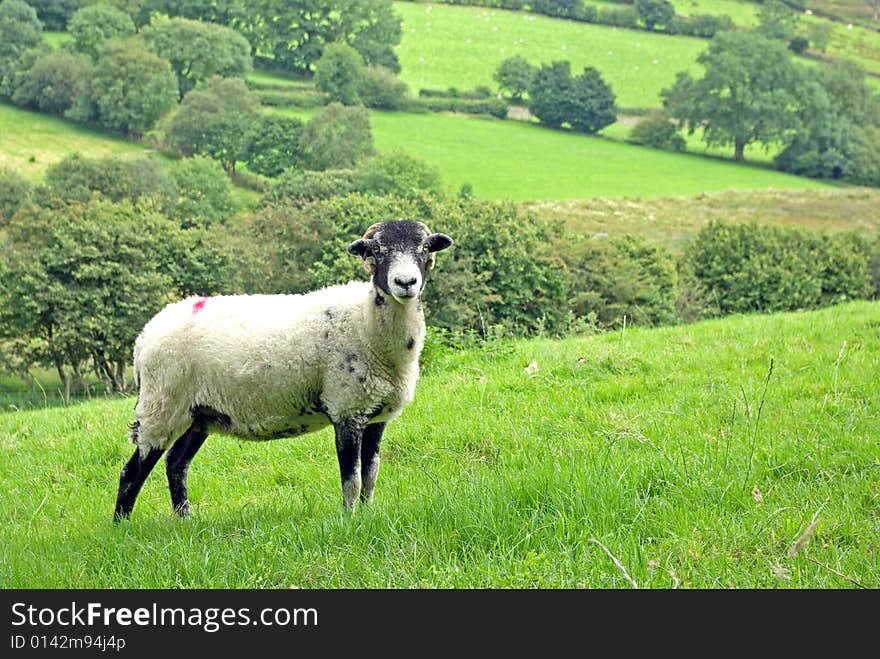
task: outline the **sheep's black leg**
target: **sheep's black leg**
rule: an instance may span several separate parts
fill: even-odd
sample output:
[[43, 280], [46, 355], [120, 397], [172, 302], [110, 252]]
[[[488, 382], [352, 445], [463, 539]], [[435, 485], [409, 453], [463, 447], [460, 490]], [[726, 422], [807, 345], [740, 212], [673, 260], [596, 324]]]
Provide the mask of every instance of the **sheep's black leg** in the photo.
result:
[[368, 504], [372, 502], [374, 489], [377, 478], [380, 463], [379, 452], [381, 439], [386, 425], [385, 423], [368, 424], [363, 433], [361, 448], [361, 467], [362, 489], [360, 495], [361, 501]]
[[139, 493], [145, 480], [163, 453], [164, 449], [151, 448], [145, 457], [141, 455], [141, 450], [138, 446], [132, 456], [122, 469], [114, 516], [114, 522], [118, 522], [120, 519], [129, 517]]
[[206, 439], [207, 435], [204, 429], [193, 426], [173, 444], [166, 456], [166, 471], [173, 509], [181, 517], [189, 516], [190, 510], [187, 488], [187, 474], [189, 466], [194, 456]]
[[345, 421], [334, 424], [336, 446], [342, 484], [343, 498], [343, 504], [346, 509], [353, 510], [360, 493], [362, 485], [360, 463], [361, 443], [363, 432], [363, 426], [351, 421]]

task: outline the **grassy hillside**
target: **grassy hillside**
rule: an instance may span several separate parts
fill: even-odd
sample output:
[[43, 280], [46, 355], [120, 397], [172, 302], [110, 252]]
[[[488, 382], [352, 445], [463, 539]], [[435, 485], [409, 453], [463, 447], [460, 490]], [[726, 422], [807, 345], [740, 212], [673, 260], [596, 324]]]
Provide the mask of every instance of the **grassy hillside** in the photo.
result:
[[91, 157], [145, 153], [147, 149], [142, 145], [121, 138], [104, 131], [42, 113], [24, 110], [0, 101], [0, 167], [7, 167], [34, 181], [41, 179], [46, 167], [73, 152], [78, 151]]
[[[878, 474], [880, 303], [856, 303], [817, 312], [731, 318], [675, 328], [636, 329], [590, 337], [503, 343], [464, 353], [433, 354], [412, 406], [388, 428], [375, 505], [349, 516], [340, 510], [338, 473], [330, 431], [295, 440], [249, 443], [211, 436], [189, 474], [194, 517], [184, 522], [172, 518], [162, 468], [148, 479], [131, 521], [114, 528], [110, 522], [120, 467], [132, 450], [124, 437], [134, 399], [93, 402], [69, 408], [0, 414], [0, 509], [0, 583], [7, 588], [99, 587], [493, 587], [812, 588], [880, 587]], [[814, 521], [818, 525], [794, 555], [792, 549]]]

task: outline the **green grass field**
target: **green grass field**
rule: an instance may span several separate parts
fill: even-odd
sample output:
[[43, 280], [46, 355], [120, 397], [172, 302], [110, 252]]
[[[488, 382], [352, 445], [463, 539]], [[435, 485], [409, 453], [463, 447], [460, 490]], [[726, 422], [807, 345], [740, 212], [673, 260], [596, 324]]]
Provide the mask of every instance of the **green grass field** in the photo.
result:
[[132, 142], [103, 131], [47, 114], [25, 110], [0, 101], [0, 167], [7, 167], [33, 181], [40, 180], [47, 167], [73, 152], [79, 152], [92, 157], [115, 155], [132, 155], [148, 153], [148, 149], [144, 145]]
[[422, 376], [414, 404], [387, 431], [374, 507], [343, 514], [332, 432], [268, 443], [248, 443], [213, 435], [195, 461], [189, 477], [194, 516], [185, 522], [173, 518], [161, 467], [147, 481], [131, 520], [115, 527], [110, 523], [120, 468], [132, 451], [124, 432], [132, 418], [133, 398], [0, 415], [0, 510], [0, 583], [4, 588], [435, 587], [561, 588], [827, 588], [880, 587], [878, 470], [880, 334], [880, 303], [853, 303], [816, 312], [730, 318], [681, 327], [627, 330], [589, 337], [494, 343], [483, 349], [436, 354]]
[[659, 107], [659, 91], [674, 82], [676, 72], [686, 70], [699, 74], [696, 56], [706, 48], [707, 40], [611, 28], [550, 18], [533, 14], [448, 5], [396, 2], [394, 6], [403, 19], [403, 38], [397, 51], [402, 67], [401, 77], [417, 95], [420, 88], [446, 88], [450, 86], [466, 89], [482, 85], [497, 88], [492, 76], [499, 62], [513, 55], [522, 55], [534, 64], [549, 63], [555, 60], [569, 60], [576, 75], [586, 66], [596, 67], [613, 89], [621, 107]]

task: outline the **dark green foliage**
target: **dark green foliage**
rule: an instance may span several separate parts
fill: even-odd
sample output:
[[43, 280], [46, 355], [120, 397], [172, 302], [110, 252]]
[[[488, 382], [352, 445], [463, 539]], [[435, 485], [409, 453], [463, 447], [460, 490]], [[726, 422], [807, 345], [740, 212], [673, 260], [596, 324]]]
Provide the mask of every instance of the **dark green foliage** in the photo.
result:
[[284, 202], [297, 204], [325, 199], [339, 195], [346, 195], [358, 190], [358, 184], [356, 172], [352, 169], [332, 169], [323, 171], [296, 170], [292, 169], [286, 171], [280, 176], [272, 187], [263, 197], [262, 203], [272, 205]]
[[103, 126], [138, 138], [159, 119], [176, 105], [178, 97], [177, 81], [168, 61], [155, 55], [134, 39], [108, 41], [101, 50], [92, 75], [83, 93], [86, 98], [71, 111], [72, 117], [82, 121], [93, 119]]
[[114, 202], [126, 200], [133, 202], [140, 200], [149, 202], [165, 212], [171, 211], [178, 199], [178, 190], [174, 181], [165, 171], [156, 159], [143, 157], [124, 159], [118, 157], [88, 158], [74, 153], [47, 168], [44, 187], [38, 190], [39, 201], [45, 205], [53, 199], [87, 201], [96, 195]]
[[30, 183], [14, 171], [4, 168], [0, 168], [0, 226], [14, 215], [17, 210], [29, 202], [31, 197], [31, 187]]
[[639, 16], [644, 23], [648, 30], [654, 30], [656, 25], [668, 26], [669, 22], [675, 17], [675, 10], [672, 4], [666, 0], [635, 0], [635, 7]]
[[241, 0], [116, 0], [120, 2], [130, 2], [132, 16], [139, 27], [148, 24], [153, 16], [159, 14], [175, 17], [180, 17], [223, 25], [233, 26], [245, 20], [252, 10], [252, 5]]
[[82, 88], [91, 79], [92, 65], [87, 57], [64, 51], [34, 49], [27, 52], [13, 64], [14, 70], [4, 77], [0, 90], [19, 106], [36, 109], [45, 112], [62, 115], [73, 107]]
[[529, 96], [529, 111], [543, 123], [551, 127], [561, 127], [569, 118], [569, 109], [574, 97], [571, 78], [570, 61], [557, 61], [548, 65], [543, 63], [534, 76], [528, 90]]
[[392, 70], [380, 65], [367, 65], [363, 72], [359, 93], [361, 99], [364, 105], [369, 108], [392, 111], [402, 109], [407, 105], [408, 87], [406, 83], [396, 78]]
[[570, 63], [566, 61], [558, 61], [548, 65], [542, 65], [535, 75], [529, 90], [529, 111], [543, 123], [552, 127], [559, 127], [566, 123], [576, 130], [588, 133], [595, 133], [616, 120], [615, 95], [594, 67], [586, 67], [581, 75], [573, 79], [570, 72]]
[[672, 151], [685, 151], [686, 141], [678, 132], [678, 127], [663, 111], [652, 111], [642, 118], [630, 131], [630, 141], [654, 148]]
[[635, 8], [627, 6], [615, 7], [609, 7], [601, 6], [598, 11], [596, 22], [601, 24], [627, 28], [634, 28], [638, 27], [639, 15]]
[[611, 88], [602, 78], [600, 73], [594, 67], [586, 67], [582, 74], [573, 79], [573, 103], [568, 112], [568, 122], [574, 130], [590, 134], [595, 133], [616, 121], [616, 98]]
[[221, 165], [213, 159], [203, 156], [194, 156], [171, 163], [168, 167], [168, 173], [176, 185], [178, 196], [170, 214], [183, 228], [200, 227], [206, 228], [218, 223], [223, 224], [234, 214], [235, 206], [232, 196], [232, 185]]
[[789, 49], [796, 54], [802, 54], [806, 51], [809, 46], [809, 42], [807, 38], [800, 36], [794, 36], [790, 41], [788, 45]]
[[351, 168], [360, 160], [372, 153], [373, 144], [368, 111], [362, 107], [345, 106], [339, 103], [331, 103], [312, 117], [305, 125], [299, 139], [299, 150], [301, 162], [306, 169], [317, 170]]
[[357, 105], [361, 104], [360, 92], [365, 64], [362, 56], [353, 47], [341, 42], [337, 42], [326, 45], [320, 59], [314, 64], [315, 74], [315, 85], [318, 90], [327, 94], [330, 100], [345, 105]]
[[86, 0], [27, 0], [27, 4], [34, 8], [39, 19], [46, 30], [60, 31], [67, 28], [70, 20], [77, 10], [86, 4]]
[[871, 126], [854, 126], [852, 134], [852, 155], [848, 165], [847, 178], [854, 183], [867, 186], [880, 187], [880, 126], [875, 125]]
[[0, 293], [6, 301], [14, 298], [15, 304], [0, 304], [0, 327], [4, 338], [18, 339], [24, 361], [56, 369], [65, 387], [66, 401], [72, 384], [81, 378], [89, 364], [111, 390], [125, 389], [125, 369], [130, 360], [133, 341], [147, 320], [168, 301], [168, 296], [191, 287], [186, 278], [207, 269], [222, 275], [223, 253], [215, 248], [202, 268], [195, 265], [200, 259], [199, 241], [150, 208], [97, 200], [84, 204], [63, 205], [53, 209], [34, 207], [19, 213], [6, 226], [6, 242], [0, 257], [4, 264]]
[[298, 166], [298, 143], [304, 124], [299, 118], [271, 115], [263, 115], [256, 120], [248, 137], [247, 150], [243, 157], [247, 164], [249, 170], [266, 177], [278, 177], [284, 170]]
[[71, 17], [68, 27], [68, 31], [73, 40], [73, 49], [94, 59], [105, 42], [110, 39], [129, 37], [135, 33], [135, 27], [129, 15], [114, 7], [106, 4], [87, 5], [79, 10]]
[[695, 14], [685, 19], [672, 19], [668, 28], [674, 25], [674, 29], [669, 29], [668, 31], [678, 34], [710, 38], [714, 37], [716, 33], [723, 31], [732, 31], [736, 28], [733, 21], [728, 15], [713, 15]]
[[740, 312], [768, 312], [812, 308], [869, 296], [873, 291], [867, 246], [854, 236], [821, 234], [804, 230], [754, 224], [725, 224], [713, 221], [686, 247], [685, 271], [699, 285], [721, 314]]
[[501, 61], [493, 75], [494, 80], [498, 83], [500, 91], [509, 93], [513, 100], [522, 101], [523, 95], [527, 92], [536, 72], [536, 67], [529, 63], [527, 59], [521, 56], [514, 56]]
[[303, 109], [312, 109], [321, 107], [327, 104], [329, 100], [327, 95], [312, 89], [295, 89], [283, 91], [275, 90], [253, 89], [252, 94], [259, 102], [262, 105], [273, 107], [293, 107]]
[[33, 8], [21, 0], [1, 0], [0, 5], [0, 77], [4, 74], [7, 66], [26, 51], [39, 45], [42, 41], [42, 25]]
[[215, 76], [234, 78], [244, 78], [252, 69], [251, 47], [247, 40], [235, 30], [229, 27], [183, 18], [170, 18], [159, 16], [141, 30], [140, 35], [145, 42], [156, 54], [169, 60], [178, 80], [179, 94], [181, 98], [199, 83]]
[[532, 10], [536, 13], [562, 18], [579, 18], [583, 0], [533, 0], [531, 4]]
[[245, 160], [249, 152], [248, 142], [252, 128], [259, 118], [259, 106], [242, 79], [213, 77], [198, 86], [186, 95], [170, 123], [166, 136], [169, 146], [184, 156], [200, 154], [209, 156], [219, 161], [227, 172], [234, 172], [237, 162]]
[[633, 236], [585, 239], [579, 236], [570, 236], [567, 241], [559, 241], [557, 249], [565, 261], [569, 286], [568, 306], [572, 311], [573, 319], [583, 326], [615, 327], [632, 324], [653, 326], [677, 322], [676, 302], [678, 294], [678, 278], [676, 261], [668, 251], [641, 238]]
[[670, 114], [692, 133], [699, 128], [704, 128], [704, 138], [709, 145], [734, 145], [734, 160], [743, 160], [745, 146], [755, 141], [767, 144], [784, 137], [797, 126], [798, 87], [801, 80], [799, 69], [791, 61], [791, 54], [782, 43], [770, 41], [758, 34], [746, 33], [720, 32], [710, 42], [709, 49], [700, 55], [697, 60], [706, 69], [703, 78], [695, 79], [686, 73], [679, 73], [673, 86], [662, 91], [664, 106]]

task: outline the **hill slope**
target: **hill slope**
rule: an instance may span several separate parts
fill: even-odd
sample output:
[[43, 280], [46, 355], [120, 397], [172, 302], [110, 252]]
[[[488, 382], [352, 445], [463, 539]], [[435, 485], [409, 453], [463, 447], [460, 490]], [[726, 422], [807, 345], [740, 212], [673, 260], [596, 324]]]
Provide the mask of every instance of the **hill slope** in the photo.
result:
[[[877, 552], [880, 333], [880, 303], [855, 303], [816, 312], [730, 318], [674, 328], [634, 329], [592, 337], [500, 343], [466, 353], [432, 353], [413, 405], [387, 431], [375, 505], [352, 516], [340, 513], [338, 475], [331, 432], [270, 443], [244, 443], [213, 435], [196, 460], [189, 479], [195, 515], [188, 523], [173, 519], [161, 468], [147, 482], [131, 521], [115, 528], [110, 523], [119, 470], [132, 449], [124, 437], [134, 400], [92, 402], [71, 408], [0, 414], [0, 506], [5, 514], [0, 536], [0, 582], [7, 588], [101, 587], [614, 587], [697, 588], [791, 588], [880, 587]], [[794, 556], [789, 551], [815, 519], [819, 525]], [[604, 551], [615, 556], [629, 579]]]

